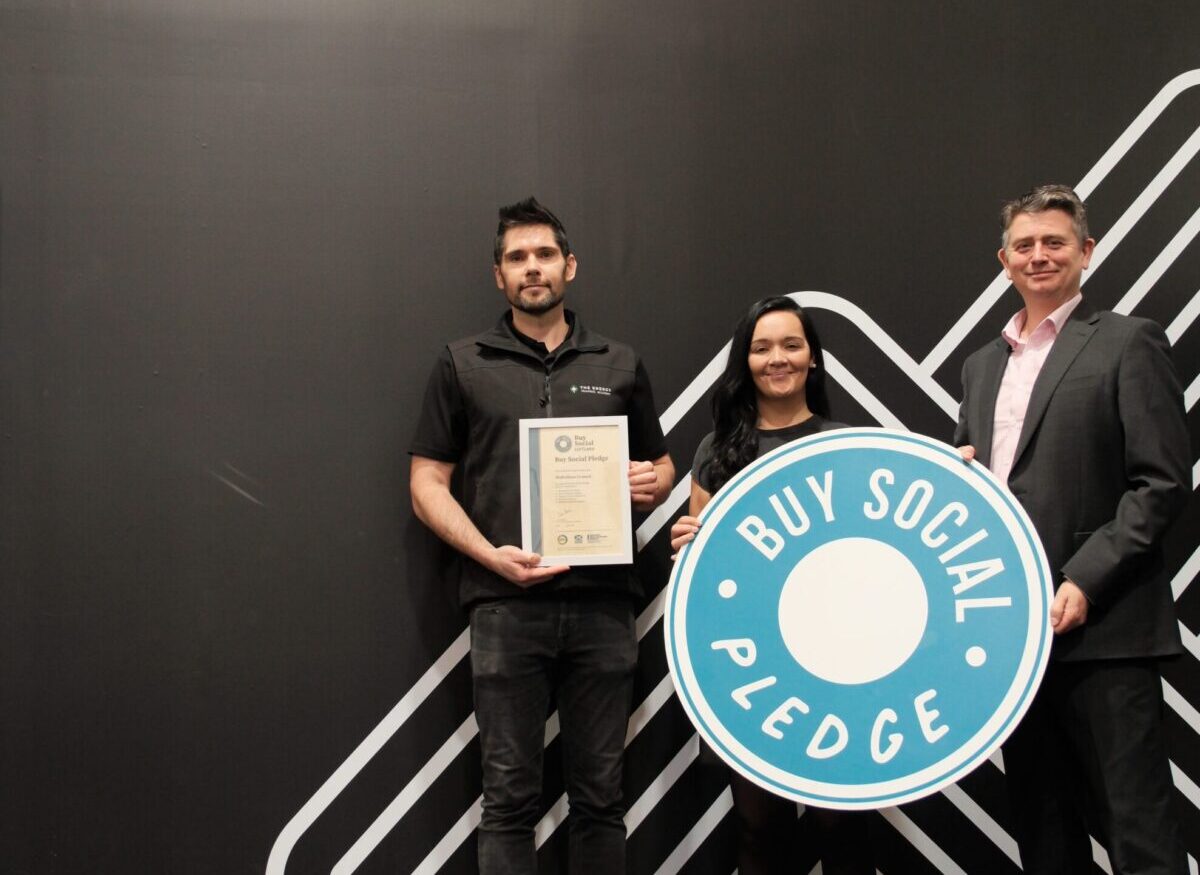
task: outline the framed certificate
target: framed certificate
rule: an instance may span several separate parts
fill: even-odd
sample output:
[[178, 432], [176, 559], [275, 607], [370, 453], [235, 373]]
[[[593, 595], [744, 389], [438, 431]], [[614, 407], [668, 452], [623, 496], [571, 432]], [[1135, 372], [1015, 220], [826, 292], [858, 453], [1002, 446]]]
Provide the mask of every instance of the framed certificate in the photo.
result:
[[523, 549], [541, 554], [543, 565], [631, 564], [633, 559], [630, 498], [628, 476], [628, 436], [626, 416], [525, 419], [519, 420]]

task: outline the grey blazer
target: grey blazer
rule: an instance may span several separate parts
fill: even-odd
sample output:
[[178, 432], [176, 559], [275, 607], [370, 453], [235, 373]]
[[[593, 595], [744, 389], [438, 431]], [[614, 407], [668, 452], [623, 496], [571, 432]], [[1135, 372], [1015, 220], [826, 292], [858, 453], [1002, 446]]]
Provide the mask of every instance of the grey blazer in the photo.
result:
[[[1173, 599], [1161, 554], [1162, 535], [1187, 503], [1191, 490], [1190, 444], [1179, 381], [1171, 360], [1169, 343], [1161, 327], [1148, 320], [1092, 310], [1082, 300], [1063, 327], [1034, 385], [1008, 484], [1033, 521], [1045, 548], [1053, 575], [1077, 582], [1090, 600], [1087, 624], [1056, 639], [1052, 656], [1066, 660], [1167, 655], [1182, 652]], [[954, 445], [974, 444], [981, 464], [990, 461], [995, 403], [1010, 350], [1006, 341], [999, 337], [967, 358], [962, 371], [963, 395]]]

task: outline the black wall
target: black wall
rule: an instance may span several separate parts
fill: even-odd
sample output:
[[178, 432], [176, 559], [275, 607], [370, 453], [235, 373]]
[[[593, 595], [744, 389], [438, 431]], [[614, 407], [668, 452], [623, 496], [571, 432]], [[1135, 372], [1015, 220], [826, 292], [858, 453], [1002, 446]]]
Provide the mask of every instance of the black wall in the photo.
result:
[[[444, 551], [410, 515], [406, 447], [429, 367], [440, 344], [490, 324], [504, 305], [489, 276], [496, 205], [535, 193], [565, 219], [581, 265], [569, 297], [590, 325], [641, 350], [664, 410], [718, 350], [744, 306], [764, 294], [819, 289], [855, 303], [919, 363], [997, 275], [998, 202], [1043, 181], [1079, 182], [1168, 82], [1200, 67], [1200, 8], [1184, 3], [809, 3], [447, 2], [6, 2], [0, 14], [0, 872], [263, 872], [283, 828], [463, 630]], [[466, 667], [449, 659], [443, 680], [299, 837], [276, 871], [327, 872], [471, 712]], [[883, 872], [953, 871], [929, 856], [907, 821], [966, 872], [1016, 871], [987, 829], [940, 796], [876, 824]], [[469, 738], [363, 864], [361, 872], [414, 870], [478, 796], [477, 750]], [[1087, 296], [1113, 307], [1200, 207], [1200, 163], [1183, 154], [1179, 169], [1087, 285]], [[1183, 88], [1090, 195], [1095, 236], [1102, 239], [1200, 125], [1200, 87]], [[949, 439], [952, 422], [852, 319], [819, 312], [828, 348], [911, 428]], [[722, 789], [709, 774], [687, 768], [630, 839], [631, 872], [656, 872]], [[677, 706], [668, 702], [630, 746], [629, 796], [639, 798], [691, 734]], [[1177, 238], [1169, 267], [1133, 311], [1170, 324], [1200, 290], [1200, 245]], [[1200, 849], [1200, 716], [1175, 708], [1168, 716], [1192, 856]], [[958, 366], [1018, 305], [1011, 291], [978, 319], [933, 376], [956, 399]], [[722, 823], [684, 864], [689, 873], [731, 871], [728, 823]], [[703, 399], [668, 435], [681, 473], [707, 425]], [[963, 788], [1003, 828], [999, 772], [987, 764]], [[1195, 571], [1200, 499], [1171, 539], [1172, 568]], [[660, 628], [645, 635], [639, 701], [664, 677]], [[665, 584], [667, 544], [658, 536], [638, 560], [650, 596]], [[1188, 655], [1166, 675], [1185, 702], [1200, 703], [1195, 659]], [[1200, 325], [1175, 343], [1185, 386], [1200, 372]], [[838, 418], [875, 423], [861, 394], [836, 388]], [[473, 870], [471, 838], [446, 852], [445, 872]], [[1200, 629], [1200, 586], [1179, 599], [1186, 629]], [[561, 860], [561, 829], [542, 848], [547, 871]], [[1200, 457], [1196, 406], [1188, 415]]]

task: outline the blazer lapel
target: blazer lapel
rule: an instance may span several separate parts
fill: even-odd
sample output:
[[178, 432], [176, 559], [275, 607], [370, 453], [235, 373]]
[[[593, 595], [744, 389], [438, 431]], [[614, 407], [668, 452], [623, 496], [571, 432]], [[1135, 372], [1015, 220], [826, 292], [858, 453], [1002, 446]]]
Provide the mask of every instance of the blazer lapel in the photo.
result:
[[1007, 342], [1002, 338], [997, 338], [983, 363], [983, 369], [980, 379], [981, 392], [980, 401], [982, 406], [979, 420], [980, 428], [977, 436], [973, 436], [978, 460], [985, 465], [990, 465], [996, 403], [999, 390], [1011, 350]]
[[1095, 332], [1098, 313], [1085, 308], [1085, 304], [1081, 302], [1063, 327], [1053, 346], [1034, 384], [1013, 460], [1013, 469], [1030, 443], [1044, 415], [1055, 390], [1077, 356]]

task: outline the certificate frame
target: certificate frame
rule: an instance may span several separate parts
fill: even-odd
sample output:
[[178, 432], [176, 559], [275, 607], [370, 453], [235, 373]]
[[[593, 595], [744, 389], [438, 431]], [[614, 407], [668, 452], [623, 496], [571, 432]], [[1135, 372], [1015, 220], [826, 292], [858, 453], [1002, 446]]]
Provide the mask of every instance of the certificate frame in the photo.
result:
[[[629, 457], [627, 416], [558, 417], [519, 420], [522, 549], [542, 555], [541, 566], [573, 565], [633, 564], [633, 544], [628, 469]], [[565, 435], [571, 443], [549, 443], [563, 440]]]

